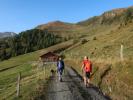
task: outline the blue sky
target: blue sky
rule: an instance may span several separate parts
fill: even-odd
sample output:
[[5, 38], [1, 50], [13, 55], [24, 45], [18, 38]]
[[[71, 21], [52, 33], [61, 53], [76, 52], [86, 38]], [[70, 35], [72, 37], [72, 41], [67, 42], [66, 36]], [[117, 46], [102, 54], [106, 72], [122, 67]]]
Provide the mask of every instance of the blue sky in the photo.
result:
[[36, 27], [37, 25], [46, 23], [52, 21], [58, 20], [66, 22], [71, 22], [75, 23], [89, 18], [90, 17], [102, 14], [104, 12], [112, 9], [125, 7], [132, 6], [133, 4], [133, 0], [0, 0], [0, 32], [10, 31], [13, 32], [17, 32], [17, 33], [22, 31]]

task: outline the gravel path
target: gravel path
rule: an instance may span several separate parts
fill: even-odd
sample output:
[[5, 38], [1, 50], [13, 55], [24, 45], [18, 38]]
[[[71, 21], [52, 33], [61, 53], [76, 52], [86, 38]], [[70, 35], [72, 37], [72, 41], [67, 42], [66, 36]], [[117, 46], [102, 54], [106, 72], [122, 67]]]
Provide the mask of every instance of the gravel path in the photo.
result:
[[65, 72], [63, 76], [63, 82], [59, 82], [58, 80], [58, 76], [52, 77], [50, 80], [49, 85], [47, 91], [46, 98], [44, 99], [49, 100], [110, 100], [110, 99], [104, 96], [97, 87], [92, 86], [88, 88], [85, 87], [82, 80], [76, 72], [71, 68], [67, 67]]

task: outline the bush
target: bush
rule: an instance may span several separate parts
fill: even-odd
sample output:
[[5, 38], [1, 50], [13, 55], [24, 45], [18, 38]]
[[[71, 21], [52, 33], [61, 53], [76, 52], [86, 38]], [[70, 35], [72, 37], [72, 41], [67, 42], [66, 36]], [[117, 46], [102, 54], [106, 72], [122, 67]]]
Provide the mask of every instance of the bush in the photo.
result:
[[86, 39], [84, 39], [81, 41], [83, 45], [85, 43], [88, 42]]
[[94, 36], [93, 40], [97, 40], [96, 36], [95, 38]]

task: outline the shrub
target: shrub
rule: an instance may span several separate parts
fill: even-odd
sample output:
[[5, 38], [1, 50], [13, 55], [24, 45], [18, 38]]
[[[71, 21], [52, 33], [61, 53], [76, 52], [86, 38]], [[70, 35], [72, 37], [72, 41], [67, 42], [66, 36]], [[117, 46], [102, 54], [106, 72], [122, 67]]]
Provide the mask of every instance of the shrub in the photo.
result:
[[97, 40], [96, 36], [95, 38], [94, 36], [93, 40]]
[[83, 44], [87, 42], [89, 42], [85, 39], [84, 39], [80, 42]]

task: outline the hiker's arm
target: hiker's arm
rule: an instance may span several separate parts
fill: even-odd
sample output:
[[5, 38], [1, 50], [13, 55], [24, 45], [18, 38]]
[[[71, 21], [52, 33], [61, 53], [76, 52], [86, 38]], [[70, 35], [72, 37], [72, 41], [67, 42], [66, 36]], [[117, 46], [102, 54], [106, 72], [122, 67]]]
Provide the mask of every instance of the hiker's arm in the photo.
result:
[[84, 68], [84, 63], [82, 63], [81, 69], [82, 73]]
[[91, 61], [90, 67], [90, 71], [92, 74], [92, 63]]
[[56, 69], [58, 73], [58, 62], [57, 60], [57, 64]]
[[65, 73], [65, 65], [63, 60], [63, 63], [64, 71]]
[[58, 68], [58, 60], [56, 65], [57, 65]]
[[65, 66], [64, 61], [62, 62], [63, 64], [64, 70], [65, 68]]
[[90, 64], [90, 76], [92, 76], [92, 61]]

